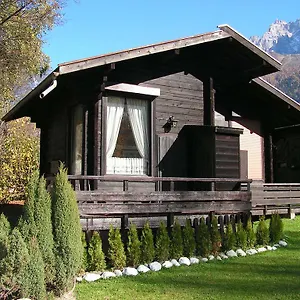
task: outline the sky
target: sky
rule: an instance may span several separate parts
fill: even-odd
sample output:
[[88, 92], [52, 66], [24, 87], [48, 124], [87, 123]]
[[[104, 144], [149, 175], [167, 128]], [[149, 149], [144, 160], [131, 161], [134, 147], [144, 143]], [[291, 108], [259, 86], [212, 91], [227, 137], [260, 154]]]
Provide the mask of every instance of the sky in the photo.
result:
[[248, 38], [253, 35], [261, 35], [268, 30], [270, 24], [277, 19], [289, 22], [300, 18], [300, 0], [294, 0], [201, 0], [112, 0], [108, 1], [96, 0], [69, 0], [63, 11], [64, 15], [64, 22], [45, 36], [44, 52], [50, 57], [52, 70], [60, 63], [73, 60], [155, 43], [217, 30], [217, 25], [228, 24]]

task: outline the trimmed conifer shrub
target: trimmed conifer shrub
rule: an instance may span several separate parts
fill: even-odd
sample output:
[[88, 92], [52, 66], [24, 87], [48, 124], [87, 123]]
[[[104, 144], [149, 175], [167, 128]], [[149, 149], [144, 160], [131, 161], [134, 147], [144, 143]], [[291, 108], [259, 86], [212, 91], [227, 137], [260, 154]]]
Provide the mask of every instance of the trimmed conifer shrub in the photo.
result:
[[276, 244], [274, 243], [278, 243], [283, 237], [283, 223], [278, 213], [274, 213], [276, 214], [272, 214], [269, 226], [269, 230], [270, 242]]
[[40, 299], [46, 299], [46, 290], [45, 279], [44, 264], [42, 256], [39, 247], [37, 239], [34, 237], [32, 237], [28, 244], [28, 248], [29, 260], [27, 265], [26, 265], [24, 274], [22, 278], [21, 289], [21, 296], [25, 298]]
[[9, 243], [10, 225], [10, 224], [4, 214], [1, 214], [0, 217], [0, 274], [1, 272], [1, 265], [2, 259], [6, 257], [8, 249]]
[[183, 256], [183, 247], [182, 232], [181, 227], [178, 221], [179, 220], [175, 220], [172, 230], [171, 237], [170, 253], [172, 258], [177, 259], [178, 259]]
[[237, 247], [239, 248], [246, 249], [247, 247], [247, 234], [244, 228], [242, 223], [240, 219], [237, 224], [237, 233], [236, 231]]
[[219, 251], [220, 253], [221, 241], [221, 236], [218, 227], [218, 220], [216, 216], [213, 216], [211, 224], [211, 233], [210, 231], [212, 249], [212, 252], [215, 256]]
[[141, 238], [141, 242], [142, 258], [142, 262], [145, 263], [150, 263], [154, 260], [155, 254], [154, 242], [153, 238], [153, 234], [149, 224], [149, 222], [146, 222], [143, 228]]
[[190, 257], [194, 255], [195, 253], [196, 244], [195, 241], [194, 230], [191, 225], [191, 223], [189, 219], [186, 219], [186, 223], [184, 228], [183, 229], [183, 252], [184, 256]]
[[236, 249], [236, 236], [234, 232], [233, 226], [235, 226], [231, 221], [227, 226], [223, 241], [222, 248], [225, 251], [232, 250]]
[[112, 267], [117, 269], [121, 269], [125, 267], [126, 263], [126, 257], [124, 247], [121, 236], [120, 231], [118, 228], [114, 229], [111, 225], [110, 228], [108, 236], [109, 248], [108, 253], [108, 257], [110, 260]]
[[269, 232], [268, 228], [266, 224], [265, 217], [263, 216], [261, 216], [259, 220], [258, 226], [257, 227], [256, 236], [256, 240], [258, 245], [262, 245], [263, 246], [268, 244], [269, 240]]
[[256, 238], [252, 222], [251, 217], [250, 215], [247, 221], [246, 228], [245, 227], [247, 238], [247, 246], [248, 248], [252, 248], [254, 247], [256, 242]]
[[56, 292], [60, 294], [68, 290], [72, 287], [74, 278], [76, 274], [80, 269], [82, 262], [82, 255], [83, 253], [81, 239], [81, 228], [77, 203], [75, 193], [71, 185], [68, 181], [67, 170], [61, 165], [54, 181], [52, 192], [52, 213], [53, 235], [54, 240], [55, 268], [56, 273], [55, 282]]
[[170, 238], [169, 238], [166, 226], [165, 225], [162, 221], [157, 231], [156, 238], [156, 257], [158, 261], [163, 262], [169, 259], [169, 258]]
[[210, 233], [207, 225], [206, 224], [204, 217], [203, 216], [200, 220], [200, 222], [196, 237], [196, 254], [201, 256], [203, 257], [207, 257], [211, 252], [211, 244]]
[[91, 271], [102, 271], [106, 268], [106, 264], [105, 257], [102, 247], [102, 241], [100, 236], [98, 232], [94, 231], [88, 246], [88, 270]]
[[136, 224], [131, 224], [128, 232], [127, 251], [127, 262], [129, 266], [137, 266], [139, 263], [140, 265], [141, 257], [141, 243], [139, 239], [137, 229], [135, 225]]
[[81, 267], [83, 271], [86, 271], [88, 268], [88, 247], [87, 245], [85, 232], [82, 232], [81, 237], [82, 246], [83, 250], [82, 261], [82, 265]]

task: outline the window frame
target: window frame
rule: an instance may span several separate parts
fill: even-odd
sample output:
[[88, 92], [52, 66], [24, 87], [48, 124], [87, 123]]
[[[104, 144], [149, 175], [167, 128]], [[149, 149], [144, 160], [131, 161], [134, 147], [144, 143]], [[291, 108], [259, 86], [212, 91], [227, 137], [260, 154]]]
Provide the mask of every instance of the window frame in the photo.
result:
[[[138, 176], [156, 176], [157, 169], [155, 163], [156, 159], [155, 142], [156, 142], [155, 135], [155, 97], [146, 95], [138, 94], [134, 94], [126, 92], [109, 92], [102, 95], [101, 100], [101, 147], [100, 154], [101, 152], [100, 163], [100, 175], [105, 176], [121, 176], [125, 177]], [[149, 102], [148, 118], [149, 122], [148, 126], [149, 132], [149, 167], [148, 174], [141, 175], [119, 174], [107, 174], [106, 149], [107, 125], [106, 127], [107, 117], [107, 106], [108, 100], [110, 96], [117, 96], [127, 98], [133, 98], [143, 100]]]

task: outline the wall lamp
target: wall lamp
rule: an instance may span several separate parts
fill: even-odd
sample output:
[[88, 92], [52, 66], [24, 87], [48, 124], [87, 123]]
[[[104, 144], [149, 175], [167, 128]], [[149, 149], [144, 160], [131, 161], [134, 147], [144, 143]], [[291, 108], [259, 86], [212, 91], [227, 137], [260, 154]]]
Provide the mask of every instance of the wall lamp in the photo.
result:
[[170, 132], [171, 128], [176, 128], [177, 126], [178, 120], [176, 120], [175, 121], [174, 116], [170, 116], [166, 121], [167, 121], [164, 125], [163, 127], [165, 132], [166, 133]]

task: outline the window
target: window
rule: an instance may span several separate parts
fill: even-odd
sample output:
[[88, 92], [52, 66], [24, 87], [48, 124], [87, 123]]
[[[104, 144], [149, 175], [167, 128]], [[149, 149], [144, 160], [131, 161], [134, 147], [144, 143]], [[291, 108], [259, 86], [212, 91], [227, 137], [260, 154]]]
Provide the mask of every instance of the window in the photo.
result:
[[145, 175], [149, 174], [149, 107], [149, 102], [145, 100], [120, 97], [109, 97], [107, 105], [107, 121], [106, 144], [106, 174], [113, 174]]
[[77, 105], [72, 112], [71, 125], [72, 130], [71, 141], [71, 156], [70, 173], [73, 175], [78, 175], [82, 174], [82, 165], [83, 143], [83, 119], [84, 121], [83, 106], [81, 105]]

